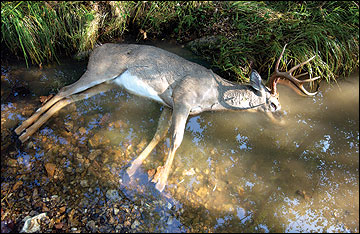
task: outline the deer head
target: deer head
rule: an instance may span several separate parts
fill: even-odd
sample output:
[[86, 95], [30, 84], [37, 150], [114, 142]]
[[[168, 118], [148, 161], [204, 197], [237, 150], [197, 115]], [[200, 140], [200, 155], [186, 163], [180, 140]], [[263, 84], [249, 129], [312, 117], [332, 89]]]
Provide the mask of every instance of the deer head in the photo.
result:
[[314, 92], [310, 92], [305, 89], [304, 86], [305, 83], [312, 82], [320, 78], [318, 77], [302, 80], [296, 78], [309, 74], [307, 72], [301, 74], [294, 77], [292, 74], [296, 69], [304, 65], [312, 60], [315, 56], [312, 57], [304, 62], [293, 67], [287, 72], [280, 72], [278, 68], [282, 57], [284, 52], [287, 45], [285, 45], [281, 53], [279, 58], [276, 63], [274, 71], [268, 80], [267, 84], [263, 86], [261, 77], [256, 70], [252, 70], [250, 77], [250, 83], [251, 87], [257, 91], [262, 92], [262, 96], [266, 96], [266, 102], [262, 107], [264, 112], [276, 112], [280, 110], [281, 106], [279, 100], [279, 94], [277, 90], [277, 84], [281, 83], [294, 89], [298, 94], [306, 96], [313, 96], [317, 94], [317, 90]]

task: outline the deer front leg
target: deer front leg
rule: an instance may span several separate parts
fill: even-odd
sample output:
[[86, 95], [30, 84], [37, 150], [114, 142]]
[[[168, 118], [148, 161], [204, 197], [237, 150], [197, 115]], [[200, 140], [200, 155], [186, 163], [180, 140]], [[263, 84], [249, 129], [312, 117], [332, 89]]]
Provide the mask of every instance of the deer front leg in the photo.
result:
[[159, 120], [156, 132], [152, 140], [151, 141], [138, 157], [133, 161], [131, 165], [127, 170], [127, 172], [130, 177], [134, 174], [137, 169], [143, 162], [148, 156], [150, 153], [155, 147], [166, 135], [170, 126], [171, 122], [171, 109], [164, 107], [164, 108], [160, 117]]
[[187, 106], [183, 106], [179, 108], [174, 108], [172, 119], [171, 132], [171, 144], [165, 165], [162, 167], [160, 172], [154, 177], [153, 182], [157, 182], [155, 188], [161, 192], [162, 192], [166, 185], [167, 179], [169, 175], [171, 167], [175, 154], [176, 151], [180, 145], [183, 139], [184, 132], [186, 123], [189, 113], [190, 108], [186, 107]]

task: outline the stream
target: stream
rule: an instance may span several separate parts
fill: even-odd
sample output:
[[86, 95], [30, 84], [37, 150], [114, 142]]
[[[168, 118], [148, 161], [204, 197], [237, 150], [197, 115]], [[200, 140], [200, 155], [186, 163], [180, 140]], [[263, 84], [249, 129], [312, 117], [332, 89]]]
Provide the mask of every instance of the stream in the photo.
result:
[[[301, 97], [289, 88], [282, 86], [278, 87], [285, 122], [283, 126], [273, 124], [264, 114], [243, 112], [206, 112], [188, 118], [183, 141], [176, 154], [164, 193], [158, 193], [150, 179], [157, 167], [164, 165], [169, 145], [169, 137], [159, 143], [131, 180], [125, 170], [153, 138], [163, 106], [155, 102], [130, 94], [120, 88], [65, 106], [22, 145], [13, 130], [41, 105], [40, 96], [47, 96], [64, 86], [75, 82], [86, 69], [87, 61], [76, 61], [72, 59], [62, 59], [60, 64], [47, 65], [41, 68], [35, 66], [28, 68], [21, 62], [1, 64], [1, 229], [19, 232], [23, 228], [25, 218], [47, 213], [41, 224], [41, 232], [168, 232], [359, 232], [359, 71], [346, 78], [339, 78], [337, 82], [321, 83], [319, 93], [313, 97]], [[193, 61], [209, 66], [184, 48], [171, 44], [161, 43], [156, 45]]]

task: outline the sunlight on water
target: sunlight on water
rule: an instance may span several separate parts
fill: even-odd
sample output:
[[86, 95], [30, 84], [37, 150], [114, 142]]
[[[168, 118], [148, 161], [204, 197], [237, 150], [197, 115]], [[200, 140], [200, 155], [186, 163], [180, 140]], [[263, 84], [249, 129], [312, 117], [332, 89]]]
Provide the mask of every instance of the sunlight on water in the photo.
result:
[[[169, 144], [169, 139], [160, 142], [132, 179], [127, 178], [125, 171], [131, 161], [136, 158], [150, 141], [156, 129], [159, 116], [163, 107], [155, 102], [129, 94], [119, 89], [95, 96], [64, 108], [58, 116], [49, 121], [32, 137], [38, 148], [47, 152], [55, 151], [64, 155], [72, 155], [66, 163], [76, 170], [87, 162], [80, 160], [78, 154], [91, 154], [100, 149], [102, 153], [95, 156], [110, 173], [105, 176], [90, 179], [115, 181], [122, 192], [132, 199], [142, 203], [164, 199], [171, 205], [161, 205], [153, 211], [152, 215], [145, 215], [147, 221], [143, 230], [168, 231], [183, 231], [200, 223], [209, 231], [234, 232], [358, 232], [359, 222], [359, 73], [339, 81], [337, 85], [322, 83], [319, 94], [309, 98], [302, 97], [285, 87], [279, 87], [280, 98], [285, 122], [284, 126], [273, 124], [265, 115], [257, 113], [208, 112], [189, 117], [183, 141], [177, 152], [165, 192], [161, 196], [154, 188], [154, 184], [147, 180], [152, 176], [152, 170], [164, 164]], [[9, 112], [8, 118], [23, 121], [24, 117], [18, 113], [12, 103], [2, 104], [2, 111]], [[29, 159], [24, 152], [19, 163], [25, 163]], [[68, 76], [69, 73], [59, 71], [57, 76]], [[38, 75], [42, 83], [45, 75]], [[94, 195], [83, 194], [89, 198]]]

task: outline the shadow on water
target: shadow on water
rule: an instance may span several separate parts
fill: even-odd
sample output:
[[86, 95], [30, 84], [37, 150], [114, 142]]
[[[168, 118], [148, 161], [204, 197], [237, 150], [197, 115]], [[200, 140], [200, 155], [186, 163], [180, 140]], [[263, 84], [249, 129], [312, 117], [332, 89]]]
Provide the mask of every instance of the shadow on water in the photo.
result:
[[[13, 201], [26, 206], [24, 214], [17, 214], [23, 218], [34, 210], [36, 214], [44, 211], [44, 205], [38, 205], [32, 191], [36, 189], [42, 199], [56, 195], [65, 201], [69, 226], [85, 231], [94, 230], [88, 223], [93, 219], [100, 231], [108, 230], [150, 232], [184, 232], [188, 231], [211, 232], [359, 232], [359, 77], [357, 73], [346, 79], [340, 79], [337, 84], [322, 83], [319, 95], [305, 99], [286, 87], [279, 87], [280, 99], [286, 122], [284, 126], [275, 125], [262, 114], [254, 113], [206, 112], [188, 119], [183, 142], [177, 152], [165, 192], [161, 194], [154, 189], [154, 184], [149, 181], [154, 173], [154, 169], [164, 163], [169, 144], [169, 138], [158, 145], [131, 180], [124, 171], [149, 142], [155, 132], [162, 106], [149, 100], [129, 94], [119, 88], [67, 106], [51, 119], [23, 145], [15, 144], [16, 138], [10, 138], [13, 129], [39, 106], [38, 96], [48, 94], [50, 90], [57, 89], [58, 82], [68, 84], [80, 77], [87, 64], [64, 61], [62, 66], [27, 69], [15, 66], [2, 67], [2, 78], [12, 80], [6, 83], [11, 89], [4, 99], [2, 90], [2, 166], [2, 196], [8, 192], [14, 193]], [[186, 57], [186, 50], [180, 49], [175, 52]], [[13, 188], [17, 181], [22, 181], [21, 189]], [[79, 216], [77, 223], [69, 217], [74, 209], [72, 217]], [[159, 47], [166, 48], [176, 47], [164, 44]], [[100, 229], [100, 223], [105, 223], [107, 228]], [[56, 168], [51, 175], [50, 165]]]

